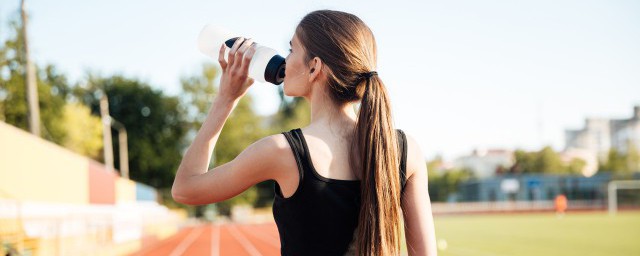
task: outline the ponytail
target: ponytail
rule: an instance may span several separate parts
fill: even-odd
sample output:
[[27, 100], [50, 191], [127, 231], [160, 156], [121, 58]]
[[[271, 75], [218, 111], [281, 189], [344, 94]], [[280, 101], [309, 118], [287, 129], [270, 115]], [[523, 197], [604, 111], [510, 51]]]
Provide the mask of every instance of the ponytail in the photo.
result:
[[400, 255], [401, 219], [402, 214], [401, 209], [399, 166], [397, 138], [392, 120], [390, 103], [388, 94], [383, 83], [375, 73], [367, 73], [370, 75], [364, 77], [365, 87], [360, 107], [355, 131], [352, 152], [356, 162], [360, 164], [363, 175], [361, 183], [361, 206], [358, 226], [356, 232], [355, 246], [357, 255]]

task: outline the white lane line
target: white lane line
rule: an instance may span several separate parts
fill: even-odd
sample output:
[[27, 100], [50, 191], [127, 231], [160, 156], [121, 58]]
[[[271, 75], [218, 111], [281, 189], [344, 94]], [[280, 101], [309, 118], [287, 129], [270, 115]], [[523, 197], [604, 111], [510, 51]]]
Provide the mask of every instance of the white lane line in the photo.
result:
[[220, 232], [221, 226], [216, 224], [211, 224], [212, 228], [211, 247], [211, 256], [220, 256]]
[[230, 231], [232, 235], [243, 247], [251, 256], [261, 256], [261, 254], [248, 240], [248, 239], [241, 234], [234, 225], [229, 225], [227, 226]]
[[243, 227], [241, 227], [240, 230], [241, 231], [246, 234], [249, 234], [254, 237], [269, 244], [270, 245], [275, 247], [278, 248], [280, 247], [280, 241], [275, 239], [271, 236], [263, 234], [265, 233], [263, 232], [250, 232], [246, 230], [246, 229], [250, 228], [245, 226]]
[[199, 228], [194, 228], [184, 240], [174, 249], [170, 255], [171, 256], [181, 256], [195, 240], [203, 231], [203, 227], [197, 227]]

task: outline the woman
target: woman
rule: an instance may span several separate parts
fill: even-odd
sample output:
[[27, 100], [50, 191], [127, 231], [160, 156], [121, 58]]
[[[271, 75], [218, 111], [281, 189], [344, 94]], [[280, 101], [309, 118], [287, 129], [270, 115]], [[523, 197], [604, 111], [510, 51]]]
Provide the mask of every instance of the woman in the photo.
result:
[[[210, 157], [224, 123], [235, 106], [254, 81], [247, 77], [249, 63], [256, 49], [251, 39], [238, 39], [229, 52], [227, 62], [223, 57], [225, 46], [221, 45], [219, 62], [223, 70], [219, 93], [215, 98], [207, 118], [180, 164], [172, 189], [172, 195], [177, 202], [194, 205], [215, 203], [234, 197], [257, 183], [268, 180], [276, 180], [273, 211], [280, 235], [282, 255], [343, 255], [350, 252], [359, 255], [400, 255], [401, 228], [404, 228], [409, 255], [436, 255], [435, 234], [427, 186], [427, 172], [422, 152], [414, 139], [394, 129], [388, 93], [376, 72], [376, 44], [371, 30], [355, 15], [337, 11], [323, 10], [310, 13], [304, 17], [295, 30], [286, 62], [284, 93], [289, 96], [304, 97], [311, 104], [311, 123], [306, 127], [266, 137], [249, 146], [232, 161], [207, 171]], [[353, 103], [361, 103], [357, 114], [353, 107]]]

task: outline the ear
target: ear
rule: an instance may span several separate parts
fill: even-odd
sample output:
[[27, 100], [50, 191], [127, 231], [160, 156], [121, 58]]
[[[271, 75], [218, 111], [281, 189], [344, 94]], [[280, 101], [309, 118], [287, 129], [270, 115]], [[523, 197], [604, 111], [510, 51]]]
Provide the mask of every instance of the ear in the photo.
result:
[[310, 67], [309, 78], [309, 82], [312, 82], [316, 80], [321, 78], [322, 70], [323, 63], [321, 59], [317, 57], [314, 57], [310, 62], [311, 66]]

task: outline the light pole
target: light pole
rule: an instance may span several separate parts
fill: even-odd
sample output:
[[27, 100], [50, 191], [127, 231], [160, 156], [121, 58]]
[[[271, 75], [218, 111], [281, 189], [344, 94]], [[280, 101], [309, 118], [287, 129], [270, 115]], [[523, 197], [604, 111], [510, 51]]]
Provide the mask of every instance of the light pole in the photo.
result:
[[107, 171], [114, 171], [113, 160], [113, 153], [111, 129], [111, 118], [109, 114], [108, 100], [105, 92], [103, 92], [100, 101], [100, 110], [103, 129], [103, 147], [104, 159]]
[[22, 33], [23, 38], [24, 46], [23, 44], [26, 61], [26, 70], [25, 79], [27, 96], [28, 108], [28, 112], [29, 126], [31, 133], [39, 137], [40, 135], [40, 116], [38, 98], [38, 94], [36, 80], [35, 68], [33, 63], [30, 57], [30, 53], [28, 44], [27, 25], [27, 17], [25, 0], [21, 0]]
[[126, 179], [129, 179], [128, 157], [127, 134], [125, 126], [110, 116], [108, 109], [108, 100], [106, 95], [103, 91], [100, 101], [100, 106], [103, 128], [104, 159], [108, 171], [114, 171], [112, 139], [111, 128], [112, 126], [118, 130], [119, 144], [120, 168], [121, 176]]
[[128, 156], [127, 134], [125, 126], [111, 117], [111, 125], [118, 130], [119, 144], [119, 148], [120, 166], [121, 176], [124, 178], [129, 179]]

